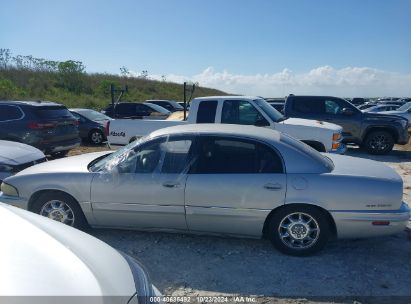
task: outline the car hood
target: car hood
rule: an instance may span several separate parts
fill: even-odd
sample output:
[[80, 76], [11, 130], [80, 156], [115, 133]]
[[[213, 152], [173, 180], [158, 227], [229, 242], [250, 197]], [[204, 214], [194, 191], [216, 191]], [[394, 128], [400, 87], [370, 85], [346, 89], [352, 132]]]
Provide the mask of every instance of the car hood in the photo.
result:
[[114, 152], [112, 151], [103, 151], [101, 152], [97, 152], [84, 154], [50, 161], [33, 166], [26, 169], [16, 174], [15, 176], [44, 173], [56, 173], [60, 172], [69, 173], [75, 173], [88, 172], [88, 167], [89, 163], [101, 156]]
[[386, 111], [384, 112], [380, 112], [376, 113], [370, 112], [363, 112], [363, 117], [369, 120], [371, 119], [373, 120], [377, 119], [378, 120], [384, 120], [388, 121], [399, 120], [405, 119], [403, 117], [399, 116], [400, 112], [394, 113], [387, 113], [390, 112], [397, 112], [395, 111]]
[[0, 243], [2, 244], [0, 264], [0, 296], [117, 296], [126, 298], [119, 302], [125, 303], [136, 291], [132, 273], [127, 262], [120, 253], [101, 241], [87, 234], [68, 226], [30, 212], [0, 203]]
[[402, 179], [400, 175], [393, 169], [387, 165], [380, 162], [375, 161], [358, 157], [354, 157], [334, 154], [323, 154], [331, 159], [335, 167], [333, 171], [334, 174], [355, 176], [362, 177], [370, 177], [382, 179], [390, 180], [402, 183]]
[[312, 120], [299, 118], [288, 118], [281, 123], [288, 125], [304, 126], [315, 127], [319, 128], [328, 129], [338, 132], [342, 130], [342, 128], [338, 125], [331, 123], [316, 120]]
[[6, 141], [0, 140], [0, 163], [11, 165], [17, 165], [26, 163], [45, 158], [43, 152], [32, 146], [20, 143], [10, 141]]

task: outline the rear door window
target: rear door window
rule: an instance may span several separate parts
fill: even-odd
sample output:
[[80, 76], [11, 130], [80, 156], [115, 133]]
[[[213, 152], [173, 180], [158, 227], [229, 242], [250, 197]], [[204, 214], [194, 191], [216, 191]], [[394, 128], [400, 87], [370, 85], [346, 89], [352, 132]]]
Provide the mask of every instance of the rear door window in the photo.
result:
[[281, 157], [271, 148], [261, 143], [250, 140], [245, 140], [226, 137], [202, 136], [200, 139], [196, 156], [196, 161], [193, 167], [192, 173], [197, 174], [252, 174], [283, 173], [283, 166]]
[[135, 112], [135, 104], [129, 103], [125, 103], [123, 104], [119, 104], [115, 107], [116, 111], [119, 115], [133, 115]]
[[3, 121], [17, 120], [22, 118], [23, 117], [23, 113], [19, 107], [12, 105], [0, 105], [0, 122]]
[[199, 103], [198, 111], [197, 116], [197, 123], [214, 123], [215, 121], [216, 112], [218, 101], [216, 100], [204, 100]]
[[293, 109], [298, 112], [302, 113], [319, 114], [324, 114], [325, 112], [325, 107], [324, 100], [317, 98], [295, 98], [293, 104]]

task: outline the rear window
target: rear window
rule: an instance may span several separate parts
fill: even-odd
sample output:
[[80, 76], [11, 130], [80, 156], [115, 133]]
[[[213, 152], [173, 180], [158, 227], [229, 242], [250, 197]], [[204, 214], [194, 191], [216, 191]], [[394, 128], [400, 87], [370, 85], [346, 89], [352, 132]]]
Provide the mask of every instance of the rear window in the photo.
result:
[[215, 119], [216, 112], [217, 106], [217, 100], [204, 100], [206, 101], [201, 101], [198, 108], [197, 119], [197, 123], [214, 123]]
[[315, 161], [323, 165], [330, 172], [334, 169], [334, 165], [332, 161], [327, 157], [323, 155], [308, 145], [287, 135], [283, 133], [281, 135], [281, 141], [298, 150], [301, 151], [310, 157]]
[[34, 111], [39, 118], [44, 119], [69, 118], [74, 118], [72, 114], [68, 111], [68, 109], [62, 106], [48, 106], [46, 107], [36, 107]]

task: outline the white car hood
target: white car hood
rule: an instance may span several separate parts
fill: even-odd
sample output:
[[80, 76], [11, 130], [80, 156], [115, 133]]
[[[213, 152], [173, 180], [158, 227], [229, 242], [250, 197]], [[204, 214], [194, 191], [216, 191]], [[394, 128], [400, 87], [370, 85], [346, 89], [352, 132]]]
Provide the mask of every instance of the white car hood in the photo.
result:
[[88, 172], [88, 166], [91, 162], [99, 157], [114, 152], [112, 151], [105, 151], [101, 152], [97, 152], [84, 154], [50, 161], [33, 166], [26, 169], [16, 174], [15, 176], [34, 174], [45, 173], [59, 173], [57, 172], [71, 173], [78, 172], [76, 173], [84, 172]]
[[0, 296], [121, 296], [127, 299], [135, 293], [135, 287], [132, 273], [127, 262], [120, 253], [101, 241], [76, 229], [30, 212], [0, 203], [0, 241], [1, 245], [0, 262]]
[[331, 123], [316, 120], [312, 120], [299, 118], [289, 118], [285, 120], [281, 123], [288, 125], [303, 126], [314, 127], [319, 128], [332, 130], [336, 132], [340, 132], [342, 131], [342, 127], [338, 125]]
[[32, 146], [20, 143], [10, 141], [6, 141], [0, 140], [0, 163], [11, 165], [17, 165], [26, 163], [45, 158], [43, 152]]

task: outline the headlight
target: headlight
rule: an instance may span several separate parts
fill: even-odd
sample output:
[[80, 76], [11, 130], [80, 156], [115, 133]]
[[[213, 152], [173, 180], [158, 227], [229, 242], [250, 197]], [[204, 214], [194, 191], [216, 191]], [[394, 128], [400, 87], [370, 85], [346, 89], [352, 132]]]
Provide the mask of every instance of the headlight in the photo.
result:
[[5, 172], [9, 173], [13, 172], [14, 168], [15, 167], [5, 164], [1, 164], [0, 162], [0, 172]]
[[129, 265], [131, 271], [133, 276], [136, 289], [136, 294], [139, 300], [138, 302], [144, 304], [149, 303], [148, 298], [155, 295], [154, 294], [150, 279], [147, 272], [140, 263], [133, 258], [123, 252], [119, 251], [119, 252], [125, 259]]
[[19, 196], [18, 191], [16, 188], [4, 182], [1, 185], [1, 192], [6, 195], [9, 196]]
[[403, 128], [406, 128], [408, 124], [408, 120], [404, 119], [401, 119], [400, 122]]

